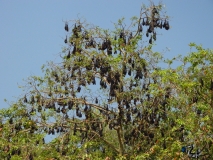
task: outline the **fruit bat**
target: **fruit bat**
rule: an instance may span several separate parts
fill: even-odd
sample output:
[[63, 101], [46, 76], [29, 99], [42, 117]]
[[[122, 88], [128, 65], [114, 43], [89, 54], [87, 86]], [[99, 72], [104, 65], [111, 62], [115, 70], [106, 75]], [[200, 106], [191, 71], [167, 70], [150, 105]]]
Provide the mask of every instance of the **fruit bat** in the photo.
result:
[[168, 30], [169, 30], [170, 26], [169, 27], [169, 22], [167, 21], [165, 21], [166, 25], [165, 23], [165, 29]]
[[213, 88], [213, 81], [211, 79], [210, 85], [210, 89], [212, 92]]
[[147, 30], [146, 35], [146, 37], [149, 37], [149, 32]]
[[98, 104], [98, 100], [96, 96], [96, 98], [95, 103]]
[[142, 29], [142, 24], [139, 24], [138, 27], [138, 32], [142, 32], [143, 28]]
[[65, 23], [65, 28], [64, 26], [65, 31], [69, 32], [67, 31], [69, 31], [68, 24], [69, 23]]
[[64, 41], [64, 43], [67, 43], [67, 35]]
[[146, 24], [144, 20], [144, 17], [143, 20], [142, 25], [144, 26]]
[[156, 32], [153, 32], [153, 38], [156, 42]]
[[149, 21], [147, 17], [146, 22], [146, 26], [150, 25], [149, 24]]
[[149, 40], [149, 43], [152, 44], [152, 35]]

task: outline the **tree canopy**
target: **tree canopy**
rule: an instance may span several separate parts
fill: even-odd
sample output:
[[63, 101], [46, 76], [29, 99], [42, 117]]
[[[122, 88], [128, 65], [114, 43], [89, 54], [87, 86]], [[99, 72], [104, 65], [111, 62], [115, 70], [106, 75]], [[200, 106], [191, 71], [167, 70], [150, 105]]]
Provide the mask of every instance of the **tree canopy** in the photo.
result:
[[[65, 23], [64, 29], [67, 34], [64, 40], [65, 46], [61, 54], [61, 63], [50, 62], [42, 67], [45, 76], [32, 76], [27, 79], [24, 89], [24, 95], [15, 103], [11, 104], [10, 108], [0, 110], [0, 157], [4, 159], [50, 159], [80, 159], [104, 159], [108, 160], [119, 159], [179, 159], [196, 158], [211, 159], [213, 154], [212, 141], [213, 102], [212, 55], [213, 51], [193, 43], [189, 45], [192, 51], [186, 56], [179, 56], [167, 61], [161, 53], [152, 51], [153, 44], [157, 42], [157, 36], [161, 29], [170, 30], [169, 16], [163, 14], [161, 4], [156, 6], [152, 4], [148, 7], [142, 6], [139, 17], [133, 17], [130, 24], [126, 25], [123, 18], [114, 24], [115, 30], [111, 31], [97, 27], [79, 19], [71, 21]], [[178, 67], [171, 67], [172, 63], [180, 62]], [[163, 61], [168, 67], [161, 67]], [[49, 135], [54, 135], [48, 143]], [[143, 40], [147, 37], [148, 41]]]

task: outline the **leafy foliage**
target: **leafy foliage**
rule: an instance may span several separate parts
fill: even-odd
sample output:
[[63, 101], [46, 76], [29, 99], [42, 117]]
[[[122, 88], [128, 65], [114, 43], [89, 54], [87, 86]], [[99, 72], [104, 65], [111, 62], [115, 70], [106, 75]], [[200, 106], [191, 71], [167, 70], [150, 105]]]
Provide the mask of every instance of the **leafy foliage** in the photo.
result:
[[[157, 30], [162, 28], [170, 30], [168, 17], [161, 15], [162, 6], [152, 5], [148, 8], [142, 8], [139, 18], [133, 16], [131, 25], [125, 28], [123, 18], [115, 26], [115, 31], [110, 32], [78, 20], [70, 27], [66, 21], [64, 29], [68, 33], [64, 41], [66, 46], [61, 55], [63, 61], [58, 64], [51, 62], [41, 68], [45, 73], [44, 77], [33, 76], [29, 78], [26, 86], [27, 92], [20, 100], [9, 108], [0, 111], [1, 120], [0, 127], [0, 156], [5, 159], [83, 159], [181, 159], [199, 156], [205, 158], [212, 158], [212, 121], [213, 103], [212, 56], [212, 52], [192, 43], [190, 47], [197, 49], [185, 57], [174, 58], [168, 62], [169, 66], [177, 58], [183, 63], [175, 69], [169, 68], [161, 68], [158, 63], [164, 60], [160, 54], [152, 52], [152, 43], [157, 40]], [[148, 44], [144, 47], [142, 40], [145, 36], [149, 37]], [[51, 141], [47, 143], [44, 138], [48, 135], [54, 135]], [[191, 148], [186, 147], [193, 144]], [[193, 153], [193, 149], [198, 151]]]

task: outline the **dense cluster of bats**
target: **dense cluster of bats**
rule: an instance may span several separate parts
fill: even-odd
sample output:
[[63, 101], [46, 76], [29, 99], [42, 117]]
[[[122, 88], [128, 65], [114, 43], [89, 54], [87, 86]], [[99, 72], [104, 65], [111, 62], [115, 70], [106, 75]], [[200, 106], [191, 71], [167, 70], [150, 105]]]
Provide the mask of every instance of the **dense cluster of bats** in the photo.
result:
[[[57, 73], [54, 73], [54, 77], [57, 82], [63, 84], [67, 93], [71, 93], [74, 99], [76, 92], [81, 92], [81, 88], [86, 85], [98, 85], [96, 83], [97, 75], [100, 75], [99, 79], [101, 88], [108, 92], [108, 104], [101, 104], [97, 97], [95, 99], [95, 106], [89, 102], [85, 97], [79, 105], [77, 101], [68, 100], [67, 104], [59, 104], [58, 113], [60, 109], [63, 114], [67, 114], [63, 112], [65, 105], [69, 109], [75, 109], [76, 113], [76, 117], [80, 119], [82, 118], [89, 123], [83, 125], [76, 122], [73, 128], [73, 133], [80, 132], [82, 136], [82, 142], [91, 137], [104, 137], [104, 129], [107, 125], [110, 130], [118, 130], [122, 127], [130, 125], [133, 127], [130, 129], [123, 130], [123, 140], [125, 145], [130, 146], [134, 144], [138, 144], [142, 141], [148, 144], [155, 141], [155, 130], [152, 128], [158, 128], [161, 120], [166, 119], [166, 108], [167, 100], [170, 96], [171, 89], [167, 88], [166, 91], [165, 96], [159, 97], [152, 97], [149, 93], [149, 87], [150, 83], [157, 83], [157, 80], [149, 77], [148, 65], [145, 59], [139, 54], [133, 56], [129, 54], [124, 55], [121, 50], [125, 50], [125, 46], [131, 46], [133, 40], [136, 34], [142, 33], [143, 27], [147, 26], [148, 28], [146, 34], [147, 37], [151, 35], [149, 42], [152, 45], [152, 39], [156, 41], [156, 28], [164, 28], [167, 30], [170, 28], [168, 20], [163, 20], [159, 18], [157, 9], [154, 6], [150, 17], [145, 17], [140, 19], [138, 25], [138, 29], [135, 33], [121, 29], [120, 33], [113, 36], [114, 38], [109, 37], [93, 38], [89, 33], [81, 24], [75, 24], [72, 30], [72, 34], [68, 40], [66, 36], [65, 42], [72, 46], [73, 50], [68, 52], [66, 58], [69, 62], [65, 64], [64, 68], [69, 70], [69, 75], [59, 80]], [[91, 49], [96, 49], [97, 52], [105, 52], [107, 56], [111, 56], [119, 51], [121, 56], [126, 56], [126, 62], [118, 62], [119, 69], [112, 67], [104, 56], [100, 56], [98, 55], [85, 58], [83, 55]], [[76, 80], [78, 84], [76, 88], [72, 85], [66, 86], [68, 82]], [[99, 117], [94, 116], [94, 108], [100, 111]], [[132, 80], [125, 84], [125, 77], [132, 77]], [[68, 23], [65, 23], [65, 31], [70, 31]], [[113, 106], [118, 106], [110, 109], [110, 103], [114, 102]], [[134, 93], [137, 89], [141, 90], [140, 94]], [[166, 149], [166, 142], [164, 141], [163, 145]], [[142, 146], [137, 149], [142, 151]], [[147, 102], [147, 106], [144, 106], [144, 102]], [[118, 44], [113, 45], [113, 41]], [[71, 68], [69, 63], [73, 64]], [[69, 60], [71, 56], [73, 60]], [[77, 64], [82, 64], [86, 66], [79, 65]]]
[[[146, 37], [150, 36], [149, 43], [152, 44], [153, 40], [156, 41], [156, 28], [164, 28], [169, 31], [169, 20], [159, 18], [159, 14], [157, 8], [153, 7], [149, 17], [140, 17], [137, 30], [134, 33], [123, 29], [112, 37], [108, 36], [99, 35], [99, 37], [90, 35], [90, 32], [80, 23], [75, 23], [71, 31], [71, 35], [66, 37], [64, 41], [69, 47], [68, 52], [65, 57], [63, 65], [60, 70], [53, 67], [48, 81], [54, 84], [47, 92], [35, 92], [30, 96], [26, 96], [22, 99], [24, 103], [33, 106], [29, 112], [24, 113], [31, 121], [31, 115], [37, 114], [41, 117], [40, 121], [45, 123], [46, 119], [45, 115], [41, 113], [46, 110], [51, 109], [57, 114], [63, 116], [63, 122], [50, 126], [38, 126], [34, 123], [26, 124], [17, 123], [14, 128], [18, 132], [24, 128], [30, 129], [32, 133], [42, 129], [45, 132], [53, 135], [57, 133], [70, 133], [81, 137], [81, 143], [85, 142], [89, 139], [104, 139], [106, 129], [119, 131], [124, 147], [132, 146], [139, 152], [146, 151], [141, 144], [146, 145], [153, 145], [159, 139], [164, 139], [161, 146], [165, 149], [167, 148], [166, 135], [166, 129], [158, 129], [161, 122], [167, 120], [167, 112], [170, 108], [166, 106], [171, 96], [172, 88], [166, 87], [164, 95], [158, 96], [154, 96], [150, 94], [149, 86], [153, 83], [160, 83], [160, 79], [148, 76], [153, 70], [143, 56], [138, 53], [134, 55], [125, 50], [127, 47], [132, 45], [132, 42], [137, 35], [143, 32], [143, 27], [147, 26]], [[102, 91], [108, 93], [108, 97], [95, 97], [91, 100], [86, 97], [81, 97], [82, 89], [91, 85], [99, 85]], [[107, 56], [114, 56], [119, 51], [122, 58], [116, 67], [111, 65]], [[181, 141], [184, 139], [182, 134], [183, 126], [179, 126], [178, 136]], [[68, 152], [66, 148], [62, 150], [60, 147], [56, 147], [57, 151], [64, 155]], [[64, 30], [69, 33], [70, 29], [68, 23], [65, 23]], [[69, 144], [69, 136], [64, 138], [64, 145]], [[12, 154], [20, 154], [20, 150], [14, 150]], [[102, 145], [99, 149], [104, 152], [106, 150]], [[12, 117], [9, 121], [10, 125], [14, 123]], [[169, 125], [175, 125], [173, 121], [168, 121]], [[88, 53], [96, 51], [96, 54], [88, 55]], [[129, 152], [125, 148], [123, 152]], [[101, 83], [97, 84], [97, 79]], [[156, 133], [160, 132], [160, 137]]]
[[[30, 118], [34, 112], [41, 115], [41, 121], [46, 121], [45, 115], [42, 114], [43, 110], [51, 109], [62, 116], [66, 122], [71, 122], [70, 126], [62, 122], [60, 125], [47, 126], [43, 126], [43, 131], [49, 134], [53, 134], [67, 132], [71, 132], [82, 137], [81, 144], [88, 139], [104, 138], [104, 131], [107, 127], [111, 130], [122, 130], [123, 145], [130, 146], [134, 144], [138, 146], [141, 142], [152, 145], [157, 140], [155, 139], [156, 133], [155, 128], [159, 128], [159, 122], [167, 118], [166, 111], [167, 99], [169, 99], [171, 93], [171, 89], [167, 88], [164, 96], [158, 97], [153, 97], [149, 92], [149, 85], [152, 83], [158, 83], [158, 80], [149, 76], [149, 66], [146, 61], [139, 53], [132, 55], [129, 53], [124, 54], [122, 51], [127, 46], [131, 46], [135, 36], [143, 31], [143, 26], [148, 26], [146, 36], [151, 35], [149, 43], [152, 43], [152, 39], [156, 41], [156, 33], [155, 28], [162, 28], [169, 29], [169, 22], [155, 17], [158, 12], [154, 7], [150, 17], [145, 17], [140, 19], [138, 25], [138, 29], [135, 33], [121, 29], [120, 33], [113, 36], [113, 39], [109, 36], [94, 37], [84, 28], [83, 24], [78, 23], [74, 25], [71, 31], [71, 35], [66, 37], [64, 41], [72, 50], [69, 49], [65, 59], [64, 65], [62, 66], [63, 74], [56, 69], [52, 70], [49, 80], [55, 84], [48, 93], [41, 93], [23, 98], [23, 102], [38, 107], [33, 107], [26, 115]], [[99, 85], [103, 91], [108, 93], [107, 103], [95, 96], [92, 101], [84, 97], [77, 97], [82, 89], [89, 85]], [[119, 51], [123, 58], [121, 62], [117, 63], [118, 67], [111, 66], [106, 56], [111, 56]], [[21, 130], [21, 128], [31, 128], [31, 132], [35, 132], [39, 129], [33, 122], [30, 127], [23, 124], [17, 124], [15, 130]], [[103, 54], [95, 54], [92, 56], [87, 56], [87, 53], [95, 50]], [[66, 22], [64, 30], [69, 32], [70, 28]], [[143, 150], [142, 146], [136, 147], [139, 152]], [[124, 77], [131, 77], [131, 81], [126, 81]], [[166, 141], [162, 144], [166, 149]], [[100, 84], [96, 83], [99, 78]], [[163, 129], [162, 134], [164, 138]]]

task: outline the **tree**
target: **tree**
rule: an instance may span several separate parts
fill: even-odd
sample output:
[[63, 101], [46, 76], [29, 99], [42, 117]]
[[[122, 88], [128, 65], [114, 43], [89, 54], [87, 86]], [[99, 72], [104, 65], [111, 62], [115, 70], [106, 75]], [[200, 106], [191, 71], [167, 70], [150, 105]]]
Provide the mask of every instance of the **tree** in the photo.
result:
[[[1, 118], [0, 129], [1, 138], [0, 143], [0, 156], [5, 159], [103, 159], [183, 159], [196, 157], [212, 158], [212, 133], [213, 126], [211, 125], [213, 104], [213, 82], [211, 78], [212, 70], [212, 51], [204, 49], [191, 42], [190, 46], [198, 49], [185, 57], [180, 56], [164, 62], [170, 67], [163, 69], [158, 63], [165, 59], [160, 53], [152, 51], [152, 43], [157, 40], [157, 30], [163, 29], [170, 30], [168, 16], [161, 15], [162, 5], [156, 6], [152, 4], [149, 8], [142, 7], [139, 17], [133, 17], [130, 25], [125, 28], [124, 19], [119, 20], [115, 27], [115, 31], [105, 30], [78, 20], [74, 21], [72, 26], [66, 21], [64, 29], [68, 33], [64, 41], [66, 45], [61, 55], [62, 63], [49, 62], [47, 66], [42, 66], [45, 76], [30, 76], [25, 87], [25, 95], [8, 109], [4, 109], [0, 111]], [[176, 60], [180, 60], [183, 64], [174, 69], [170, 65]], [[49, 143], [45, 142], [46, 135], [56, 135]], [[149, 37], [148, 44], [141, 41], [145, 36]]]

